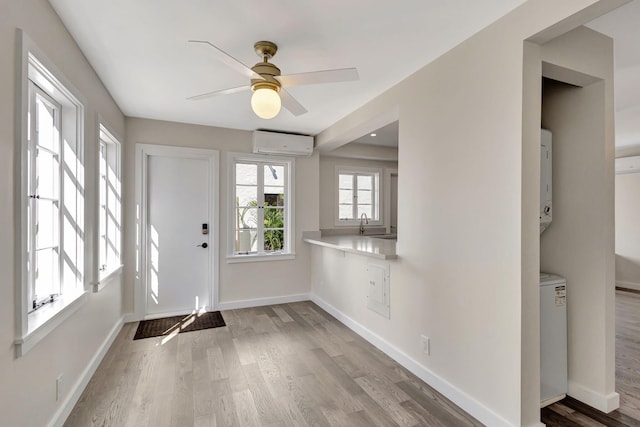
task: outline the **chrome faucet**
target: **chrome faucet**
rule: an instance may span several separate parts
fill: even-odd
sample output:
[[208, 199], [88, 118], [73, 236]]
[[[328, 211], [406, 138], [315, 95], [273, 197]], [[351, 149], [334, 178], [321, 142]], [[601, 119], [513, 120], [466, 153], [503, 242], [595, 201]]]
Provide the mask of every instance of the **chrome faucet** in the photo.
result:
[[[360, 235], [364, 235], [365, 229], [364, 224], [367, 224], [368, 224], [368, 218], [366, 214], [367, 213], [362, 213], [360, 219], [359, 233]], [[364, 223], [363, 222], [363, 216], [364, 218]]]

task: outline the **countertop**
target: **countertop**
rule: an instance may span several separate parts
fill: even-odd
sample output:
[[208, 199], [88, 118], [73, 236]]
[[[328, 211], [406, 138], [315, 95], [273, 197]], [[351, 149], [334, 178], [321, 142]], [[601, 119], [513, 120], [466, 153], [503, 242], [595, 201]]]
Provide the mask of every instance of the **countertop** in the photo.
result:
[[342, 251], [371, 257], [379, 259], [397, 259], [396, 248], [396, 240], [376, 238], [375, 236], [345, 235], [335, 235], [333, 236], [307, 236], [303, 238], [305, 242]]

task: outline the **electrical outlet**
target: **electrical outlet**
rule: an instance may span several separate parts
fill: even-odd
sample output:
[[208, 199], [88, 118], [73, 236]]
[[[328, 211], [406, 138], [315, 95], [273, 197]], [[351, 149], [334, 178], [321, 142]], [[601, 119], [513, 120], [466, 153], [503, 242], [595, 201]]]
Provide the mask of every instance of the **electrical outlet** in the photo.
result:
[[55, 396], [57, 402], [60, 398], [62, 394], [62, 383], [63, 375], [61, 374], [60, 373], [56, 379], [56, 383]]
[[421, 338], [421, 342], [422, 352], [427, 355], [430, 355], [430, 338], [424, 335], [422, 335]]

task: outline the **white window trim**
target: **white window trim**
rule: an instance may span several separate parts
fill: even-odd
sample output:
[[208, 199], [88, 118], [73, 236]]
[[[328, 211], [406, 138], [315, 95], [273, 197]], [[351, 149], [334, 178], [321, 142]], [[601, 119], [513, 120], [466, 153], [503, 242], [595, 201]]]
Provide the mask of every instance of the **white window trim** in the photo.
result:
[[[58, 177], [58, 183], [56, 199], [58, 208], [58, 223], [57, 232], [58, 238], [56, 246], [60, 255], [65, 245], [64, 234], [60, 231], [62, 220], [62, 204], [65, 199], [65, 191], [63, 183], [63, 170], [62, 166], [65, 162], [64, 156], [63, 137], [60, 133], [58, 136], [58, 152], [54, 154], [57, 156], [59, 165], [57, 173]], [[62, 119], [62, 105], [36, 84], [30, 81], [29, 84], [29, 103], [30, 107], [36, 107], [38, 97], [53, 109], [55, 126], [60, 132]], [[37, 160], [41, 149], [35, 140], [38, 127], [36, 118], [39, 117], [34, 110], [30, 122], [30, 133], [35, 136], [28, 142], [31, 152], [27, 163], [32, 166], [30, 171], [30, 175], [27, 181], [35, 181]], [[32, 210], [31, 215], [28, 215], [28, 224], [27, 228], [35, 229], [39, 227], [39, 223], [36, 218], [37, 214], [33, 214], [40, 208], [39, 201], [31, 199], [27, 202], [29, 206], [27, 210]], [[36, 284], [34, 278], [28, 278], [29, 285], [27, 292], [29, 301], [34, 301], [34, 296], [36, 296]], [[29, 247], [36, 248], [36, 236], [32, 234], [27, 236], [29, 240]], [[35, 248], [29, 255], [29, 263], [35, 265], [37, 257]], [[53, 294], [59, 295], [63, 294], [62, 284], [58, 279], [57, 289], [53, 290]], [[58, 272], [62, 271], [63, 267], [63, 259], [59, 254], [58, 265]], [[27, 194], [35, 195], [37, 188], [30, 187]], [[43, 295], [39, 295], [41, 300]], [[36, 310], [32, 308], [31, 312]]]
[[[227, 156], [228, 184], [228, 197], [227, 230], [228, 239], [227, 250], [227, 263], [256, 262], [267, 261], [288, 260], [295, 259], [295, 242], [296, 238], [295, 219], [295, 159], [291, 157], [271, 156], [247, 153], [241, 153], [229, 152]], [[287, 247], [290, 249], [286, 252], [271, 254], [260, 253], [254, 254], [235, 254], [235, 224], [233, 220], [235, 217], [235, 202], [234, 198], [235, 192], [235, 162], [250, 161], [286, 163], [288, 170], [287, 174], [288, 178], [287, 186], [288, 190], [288, 197], [286, 197], [285, 218], [285, 224], [289, 224], [287, 236]]]
[[360, 222], [360, 219], [346, 220], [341, 220], [339, 217], [339, 174], [343, 173], [347, 174], [348, 173], [356, 174], [360, 173], [373, 174], [378, 174], [378, 219], [376, 220], [368, 219], [368, 226], [383, 226], [386, 212], [384, 208], [386, 205], [384, 197], [384, 185], [383, 170], [380, 168], [355, 167], [343, 165], [335, 165], [334, 182], [333, 188], [334, 196], [334, 225], [340, 227], [348, 227], [359, 226]]
[[[18, 36], [16, 80], [17, 84], [16, 99], [16, 127], [20, 131], [16, 133], [14, 165], [20, 165], [14, 169], [14, 191], [19, 202], [14, 204], [14, 229], [18, 231], [15, 235], [14, 244], [14, 252], [18, 258], [15, 264], [15, 287], [16, 338], [14, 342], [16, 357], [24, 355], [38, 343], [73, 314], [86, 301], [86, 274], [83, 274], [84, 286], [75, 293], [63, 295], [49, 307], [28, 313], [28, 279], [27, 268], [28, 254], [27, 250], [28, 228], [26, 219], [28, 202], [28, 179], [26, 166], [28, 159], [28, 118], [29, 98], [28, 94], [30, 58], [34, 58], [41, 67], [37, 70], [61, 85], [54, 88], [64, 94], [73, 103], [76, 110], [76, 137], [80, 147], [84, 147], [85, 119], [85, 110], [86, 100], [57, 67], [53, 63], [22, 30], [18, 30]], [[81, 150], [79, 159], [84, 163], [84, 149]], [[79, 266], [86, 273], [86, 257], [85, 265]], [[37, 82], [46, 86], [47, 82]]]
[[115, 265], [107, 266], [106, 270], [100, 271], [100, 226], [99, 216], [101, 207], [100, 204], [100, 184], [99, 164], [96, 168], [97, 174], [97, 182], [98, 190], [96, 193], [98, 198], [96, 204], [97, 208], [95, 218], [95, 241], [93, 253], [95, 260], [95, 267], [93, 268], [95, 276], [92, 287], [93, 292], [98, 292], [105, 288], [119, 272], [121, 272], [123, 267], [122, 261], [123, 235], [122, 188], [122, 146], [121, 141], [123, 140], [105, 121], [100, 115], [98, 115], [96, 140], [98, 143], [96, 154], [96, 158], [99, 163], [101, 137], [101, 133], [104, 132], [109, 140], [109, 143], [114, 145], [116, 150], [116, 174], [120, 184], [120, 217], [118, 218], [120, 227], [119, 236], [120, 247], [119, 248], [119, 262]]
[[99, 281], [93, 283], [92, 287], [92, 291], [95, 293], [102, 291], [105, 288], [111, 283], [115, 281], [114, 279], [119, 276], [122, 272], [124, 265], [121, 264], [115, 268], [105, 275], [100, 277]]

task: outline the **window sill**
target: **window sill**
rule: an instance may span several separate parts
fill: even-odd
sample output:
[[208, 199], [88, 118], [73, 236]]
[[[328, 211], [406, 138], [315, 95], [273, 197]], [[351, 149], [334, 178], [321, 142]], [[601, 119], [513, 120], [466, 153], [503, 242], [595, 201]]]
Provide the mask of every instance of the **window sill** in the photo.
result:
[[78, 310], [87, 297], [87, 291], [81, 291], [74, 295], [67, 295], [52, 303], [48, 304], [37, 310], [27, 315], [28, 330], [27, 334], [22, 337], [15, 339], [16, 357], [20, 357], [24, 355], [56, 328]]
[[234, 263], [255, 262], [272, 261], [291, 260], [295, 259], [295, 253], [287, 253], [285, 254], [261, 255], [233, 255], [227, 257], [227, 263]]
[[113, 281], [114, 278], [120, 274], [123, 268], [123, 265], [119, 265], [119, 266], [115, 268], [108, 272], [104, 272], [101, 276], [98, 282], [92, 285], [94, 294], [102, 290], [109, 284]]

